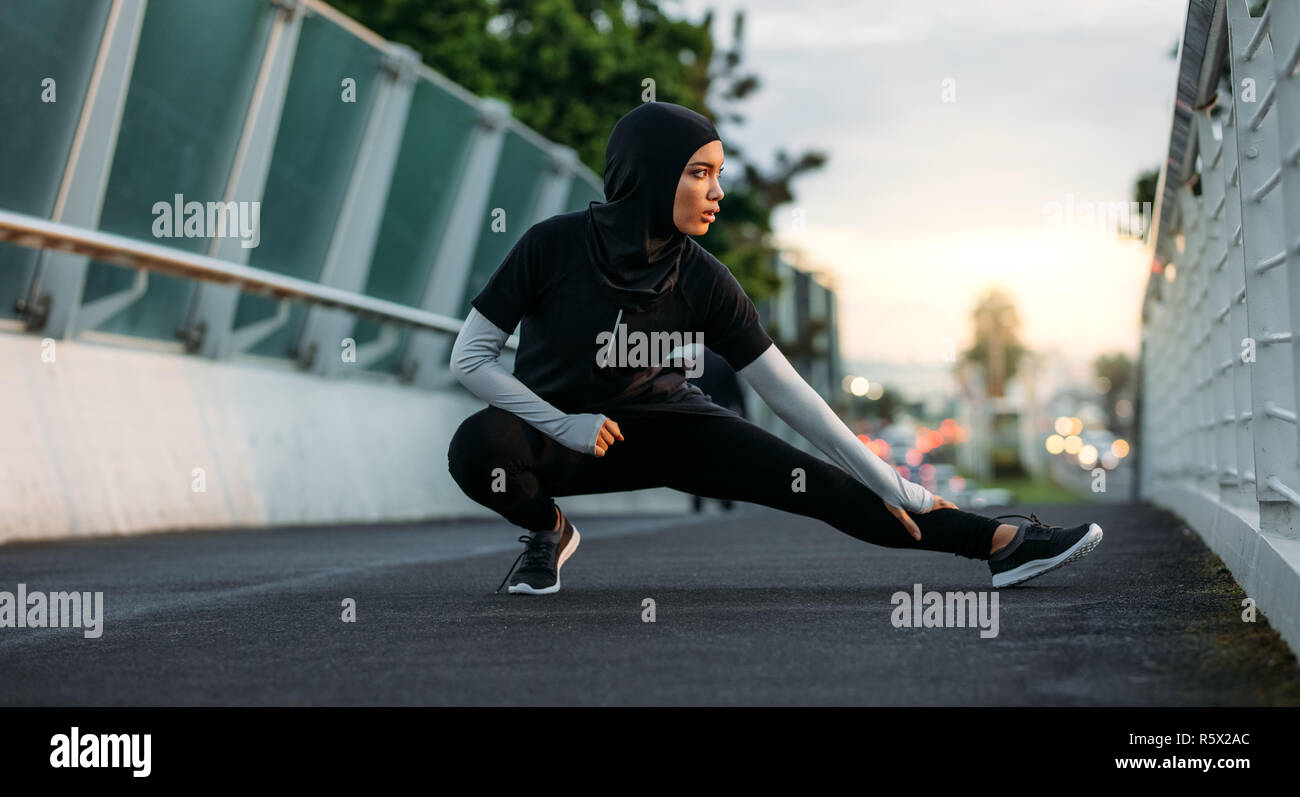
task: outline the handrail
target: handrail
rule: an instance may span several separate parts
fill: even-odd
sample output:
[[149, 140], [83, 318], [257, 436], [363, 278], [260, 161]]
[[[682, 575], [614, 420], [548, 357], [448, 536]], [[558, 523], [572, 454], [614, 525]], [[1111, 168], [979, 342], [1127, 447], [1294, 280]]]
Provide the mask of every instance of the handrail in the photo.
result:
[[[383, 321], [455, 335], [460, 331], [463, 321], [452, 317], [244, 265], [101, 231], [95, 231], [11, 211], [0, 209], [0, 241], [38, 249], [50, 249], [84, 255], [100, 261], [182, 277], [236, 286], [243, 290], [282, 299], [294, 299], [326, 307], [338, 308]], [[506, 348], [517, 349], [518, 337], [512, 334], [506, 342]]]

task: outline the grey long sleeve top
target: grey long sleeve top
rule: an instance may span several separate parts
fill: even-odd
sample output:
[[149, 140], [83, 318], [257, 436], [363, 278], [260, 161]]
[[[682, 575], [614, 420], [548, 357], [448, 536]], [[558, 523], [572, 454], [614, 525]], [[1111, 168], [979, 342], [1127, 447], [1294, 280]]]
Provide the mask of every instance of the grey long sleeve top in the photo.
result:
[[[810, 385], [798, 373], [774, 344], [755, 360], [738, 372], [780, 418], [829, 456], [833, 462], [863, 483], [888, 503], [919, 514], [930, 511], [934, 497], [920, 485], [905, 479], [861, 442]], [[607, 417], [602, 414], [566, 414], [536, 394], [507, 370], [498, 357], [509, 335], [472, 307], [452, 349], [451, 368], [459, 380], [469, 391], [490, 404], [512, 412], [548, 436], [571, 450], [594, 455], [598, 433]]]
[[472, 307], [456, 339], [451, 356], [451, 367], [458, 380], [472, 393], [491, 405], [510, 411], [564, 446], [581, 453], [594, 455], [599, 432], [606, 419], [604, 415], [587, 413], [567, 414], [543, 399], [514, 376], [498, 358], [509, 335]]
[[920, 485], [905, 479], [890, 465], [882, 460], [849, 429], [824, 400], [798, 373], [776, 346], [772, 344], [758, 358], [738, 372], [780, 418], [829, 456], [834, 463], [858, 479], [889, 504], [920, 514], [929, 512], [933, 504], [933, 495]]

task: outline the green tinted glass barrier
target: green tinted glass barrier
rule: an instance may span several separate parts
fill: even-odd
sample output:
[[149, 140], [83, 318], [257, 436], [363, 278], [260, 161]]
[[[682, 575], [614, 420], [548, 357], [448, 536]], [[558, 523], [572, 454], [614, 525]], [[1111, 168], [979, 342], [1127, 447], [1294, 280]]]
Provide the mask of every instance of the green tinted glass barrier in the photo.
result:
[[[303, 21], [261, 207], [261, 241], [250, 256], [249, 265], [304, 279], [318, 280], [322, 269], [378, 85], [382, 53], [322, 17], [309, 15]], [[289, 322], [252, 348], [249, 352], [271, 356], [288, 356], [308, 313], [302, 303], [292, 303]], [[276, 315], [278, 300], [244, 293], [239, 300], [235, 323], [237, 328]], [[343, 85], [348, 78], [355, 83], [354, 91]]]
[[[156, 237], [154, 203], [175, 204], [175, 195], [202, 203], [222, 201], [275, 11], [265, 0], [226, 0], [220, 3], [151, 2], [146, 10], [98, 229], [206, 255], [213, 240], [207, 237]], [[146, 295], [100, 325], [99, 330], [175, 341], [175, 329], [184, 321], [196, 283], [192, 280], [150, 273]], [[135, 269], [94, 261], [87, 272], [83, 303], [130, 287], [135, 278]]]
[[[4, 127], [0, 140], [0, 208], [49, 218], [52, 214], [98, 52], [111, 0], [48, 0], [38, 3], [0, 2], [0, 112]], [[38, 251], [27, 247], [0, 244], [0, 317], [15, 318], [14, 302], [25, 297], [34, 274]]]
[[[457, 193], [457, 185], [478, 116], [478, 110], [423, 79], [416, 86], [365, 289], [366, 295], [415, 306], [420, 305]], [[361, 318], [355, 327], [354, 338], [360, 345], [379, 337], [380, 323]], [[400, 348], [376, 362], [360, 364], [372, 370], [390, 371], [395, 365]]]
[[[507, 130], [487, 210], [459, 312], [461, 317], [467, 315], [473, 298], [500, 264], [513, 245], [531, 225], [534, 202], [547, 161], [545, 153], [514, 130]], [[504, 230], [493, 231], [499, 225], [498, 218], [504, 219]]]

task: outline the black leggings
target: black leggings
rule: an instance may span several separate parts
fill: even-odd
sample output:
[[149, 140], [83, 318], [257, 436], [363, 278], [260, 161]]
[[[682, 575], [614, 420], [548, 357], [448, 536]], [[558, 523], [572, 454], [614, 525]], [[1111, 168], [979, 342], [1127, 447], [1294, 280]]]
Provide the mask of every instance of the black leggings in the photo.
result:
[[624, 440], [616, 440], [602, 458], [569, 450], [505, 409], [489, 406], [464, 420], [451, 440], [448, 451], [449, 472], [467, 496], [526, 530], [551, 530], [557, 521], [553, 497], [667, 487], [708, 498], [746, 501], [820, 520], [855, 538], [882, 546], [948, 552], [974, 559], [987, 559], [998, 520], [957, 509], [936, 509], [924, 514], [909, 513], [921, 531], [921, 540], [914, 539], [874, 492], [841, 468], [797, 448], [747, 420], [737, 417], [667, 413], [651, 419], [619, 421]]

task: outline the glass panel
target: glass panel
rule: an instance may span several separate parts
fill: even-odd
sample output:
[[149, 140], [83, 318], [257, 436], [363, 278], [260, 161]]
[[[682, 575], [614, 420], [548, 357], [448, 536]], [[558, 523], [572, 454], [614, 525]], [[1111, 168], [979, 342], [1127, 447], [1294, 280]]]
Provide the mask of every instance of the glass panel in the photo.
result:
[[[460, 317], [467, 315], [473, 298], [500, 264], [513, 245], [535, 220], [531, 218], [536, 195], [547, 160], [545, 154], [530, 142], [513, 130], [507, 130], [501, 156], [490, 197], [487, 217], [484, 221], [459, 312]], [[500, 232], [492, 231], [495, 209], [505, 210], [505, 230]]]
[[[421, 80], [416, 87], [365, 290], [366, 295], [419, 307], [456, 196], [460, 175], [478, 116], [477, 110], [429, 82]], [[353, 333], [358, 345], [377, 338], [380, 328], [378, 321], [360, 318]], [[362, 367], [390, 372], [400, 356], [401, 346], [386, 358]]]
[[[0, 208], [47, 218], [51, 217], [106, 22], [111, 0], [47, 0], [41, 3], [0, 3], [0, 87], [0, 119], [4, 119], [4, 132], [0, 136]], [[38, 250], [12, 245], [0, 245], [0, 317], [15, 318], [14, 302], [25, 296], [33, 278]], [[53, 102], [44, 100], [46, 78], [53, 79]]]
[[602, 189], [595, 188], [585, 179], [575, 176], [572, 181], [568, 198], [565, 205], [566, 211], [586, 210], [591, 201], [604, 202], [605, 198]]
[[[261, 241], [250, 257], [249, 265], [307, 280], [318, 280], [336, 225], [353, 164], [356, 159], [378, 83], [382, 54], [321, 16], [309, 16], [304, 19], [261, 208]], [[287, 356], [306, 318], [307, 306], [301, 302], [292, 302], [289, 322], [249, 351], [272, 356]], [[279, 305], [277, 299], [251, 294], [241, 294], [234, 322], [237, 328], [273, 316]], [[355, 101], [344, 101], [344, 79], [355, 80]]]
[[[263, 0], [229, 0], [219, 3], [153, 2], [147, 6], [101, 217], [99, 229], [206, 255], [212, 238], [154, 237], [155, 202], [173, 202], [177, 193], [187, 202], [222, 201], [275, 11]], [[195, 281], [151, 272], [146, 295], [98, 327], [102, 330], [174, 341], [176, 328], [185, 320]], [[88, 269], [83, 302], [128, 288], [133, 283], [136, 270], [96, 261]]]

